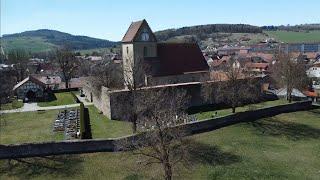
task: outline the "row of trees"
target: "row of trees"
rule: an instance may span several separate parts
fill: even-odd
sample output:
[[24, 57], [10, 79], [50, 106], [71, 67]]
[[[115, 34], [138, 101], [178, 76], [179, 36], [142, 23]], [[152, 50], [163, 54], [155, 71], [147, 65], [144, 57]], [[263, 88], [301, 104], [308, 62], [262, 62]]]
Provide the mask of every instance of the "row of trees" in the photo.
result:
[[268, 30], [272, 31], [276, 30], [293, 31], [307, 31], [320, 30], [320, 24], [303, 24], [299, 25], [290, 26], [290, 25], [285, 26], [285, 25], [276, 26], [270, 25], [272, 26], [262, 26], [261, 28], [264, 30]]
[[172, 29], [161, 31], [155, 33], [158, 40], [161, 41], [165, 41], [173, 37], [177, 36], [190, 35], [194, 35], [200, 37], [207, 36], [208, 34], [217, 33], [262, 33], [262, 29], [260, 27], [243, 24], [212, 24], [210, 25], [204, 25], [188, 27], [185, 27], [177, 29]]

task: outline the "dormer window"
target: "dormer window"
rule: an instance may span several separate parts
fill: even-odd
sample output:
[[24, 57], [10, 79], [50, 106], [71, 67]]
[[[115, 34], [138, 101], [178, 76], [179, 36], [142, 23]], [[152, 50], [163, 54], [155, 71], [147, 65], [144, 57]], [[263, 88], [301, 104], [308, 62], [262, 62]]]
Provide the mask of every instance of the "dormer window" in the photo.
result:
[[147, 29], [146, 28], [144, 29], [143, 30], [141, 34], [141, 40], [144, 41], [149, 41], [149, 34]]

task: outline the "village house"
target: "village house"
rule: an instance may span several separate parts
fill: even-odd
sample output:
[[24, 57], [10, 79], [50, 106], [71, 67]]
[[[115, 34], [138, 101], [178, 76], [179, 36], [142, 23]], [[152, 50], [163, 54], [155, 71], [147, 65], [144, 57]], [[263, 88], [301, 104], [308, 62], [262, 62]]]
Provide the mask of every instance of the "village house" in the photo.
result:
[[21, 99], [25, 101], [36, 101], [44, 99], [48, 94], [47, 93], [47, 88], [45, 84], [36, 78], [32, 76], [29, 76], [14, 86], [13, 90], [16, 95], [18, 99]]

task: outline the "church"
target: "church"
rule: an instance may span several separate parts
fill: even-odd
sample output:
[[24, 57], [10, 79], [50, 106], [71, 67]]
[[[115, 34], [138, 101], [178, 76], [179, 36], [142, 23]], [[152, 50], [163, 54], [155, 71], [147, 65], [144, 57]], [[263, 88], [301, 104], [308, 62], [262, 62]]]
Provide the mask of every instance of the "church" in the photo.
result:
[[96, 107], [105, 115], [111, 119], [124, 120], [128, 120], [128, 107], [126, 107], [131, 98], [130, 88], [135, 88], [142, 92], [145, 90], [155, 90], [167, 87], [186, 90], [191, 96], [189, 104], [194, 107], [208, 103], [202, 94], [203, 88], [202, 83], [210, 81], [210, 76], [209, 67], [199, 47], [196, 43], [172, 43], [158, 42], [156, 37], [149, 26], [146, 20], [131, 23], [121, 42], [122, 44], [122, 63], [124, 83], [124, 89], [113, 90], [106, 87], [101, 87], [100, 93], [95, 93], [89, 80], [84, 84], [83, 93], [89, 101], [93, 102]]
[[122, 39], [122, 53], [124, 77], [126, 85], [132, 83], [136, 86], [140, 87], [182, 83], [193, 82], [201, 82], [209, 80], [209, 67], [198, 45], [194, 43], [162, 43], [158, 42], [156, 37], [149, 26], [146, 20], [133, 22]]

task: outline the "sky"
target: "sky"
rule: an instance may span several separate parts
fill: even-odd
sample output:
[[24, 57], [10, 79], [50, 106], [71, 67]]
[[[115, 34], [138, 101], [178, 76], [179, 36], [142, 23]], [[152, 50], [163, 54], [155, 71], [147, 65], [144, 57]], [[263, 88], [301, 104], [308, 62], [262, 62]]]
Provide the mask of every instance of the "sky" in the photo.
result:
[[131, 22], [143, 19], [147, 20], [153, 31], [196, 25], [222, 23], [237, 23], [257, 25], [278, 25], [314, 23], [320, 23], [320, 0], [0, 0], [1, 4], [1, 20], [0, 35], [9, 34], [21, 32], [29, 30], [46, 29], [51, 29], [69, 33], [76, 35], [84, 35], [97, 38], [119, 41], [126, 31]]

